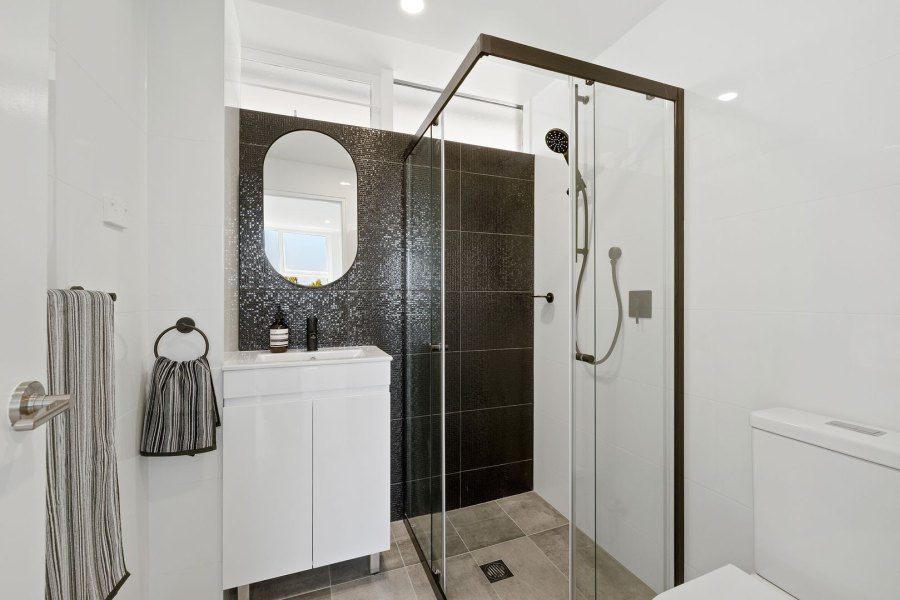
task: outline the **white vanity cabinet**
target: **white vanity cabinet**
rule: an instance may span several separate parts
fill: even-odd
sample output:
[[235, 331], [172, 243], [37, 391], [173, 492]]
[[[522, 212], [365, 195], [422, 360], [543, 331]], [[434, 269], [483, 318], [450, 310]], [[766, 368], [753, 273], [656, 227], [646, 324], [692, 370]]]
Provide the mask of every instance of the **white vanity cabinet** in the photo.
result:
[[376, 347], [355, 347], [275, 354], [264, 352], [242, 352], [229, 354], [224, 362], [223, 467], [223, 587], [227, 589], [383, 551], [390, 547], [390, 356]]

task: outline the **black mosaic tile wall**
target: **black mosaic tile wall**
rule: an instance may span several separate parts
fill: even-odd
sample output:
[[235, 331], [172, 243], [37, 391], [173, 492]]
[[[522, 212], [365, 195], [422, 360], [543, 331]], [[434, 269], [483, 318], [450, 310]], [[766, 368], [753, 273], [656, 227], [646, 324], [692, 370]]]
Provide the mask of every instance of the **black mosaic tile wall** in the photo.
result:
[[[268, 347], [268, 327], [280, 305], [292, 330], [290, 346], [305, 348], [305, 318], [313, 313], [319, 317], [319, 346], [377, 345], [393, 356], [391, 381], [392, 453], [391, 486], [392, 521], [402, 517], [404, 471], [409, 497], [425, 499], [439, 472], [438, 444], [413, 444], [405, 465], [403, 447], [411, 439], [428, 438], [440, 429], [439, 417], [434, 416], [433, 361], [428, 349], [434, 334], [426, 317], [440, 299], [428, 278], [433, 272], [435, 231], [427, 230], [435, 215], [415, 204], [415, 194], [405, 201], [403, 156], [412, 136], [379, 130], [242, 110], [241, 119], [239, 234], [239, 349], [260, 350]], [[447, 424], [448, 508], [454, 508], [530, 490], [533, 482], [533, 203], [533, 156], [448, 142], [446, 146], [447, 234]], [[261, 244], [263, 225], [263, 160], [270, 145], [287, 132], [306, 129], [324, 132], [344, 145], [358, 169], [359, 244], [356, 260], [345, 276], [326, 288], [309, 289], [286, 282], [268, 263]], [[423, 233], [427, 239], [406, 239], [409, 230]]]

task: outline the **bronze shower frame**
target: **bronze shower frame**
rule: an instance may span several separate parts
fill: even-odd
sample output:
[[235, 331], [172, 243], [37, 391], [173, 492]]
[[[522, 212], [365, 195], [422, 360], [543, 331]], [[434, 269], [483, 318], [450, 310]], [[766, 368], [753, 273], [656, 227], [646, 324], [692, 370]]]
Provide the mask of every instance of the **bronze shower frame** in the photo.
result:
[[[684, 90], [678, 87], [490, 35], [481, 34], [471, 48], [410, 142], [404, 155], [404, 162], [451, 101], [477, 63], [484, 57], [493, 57], [587, 81], [592, 81], [673, 102], [675, 112], [674, 159], [674, 293], [674, 547], [674, 584], [678, 585], [684, 582], [684, 331], [684, 241], [685, 133]], [[417, 542], [413, 543], [424, 565], [425, 558]], [[443, 591], [433, 578], [429, 578], [438, 593], [443, 596]], [[408, 522], [411, 538], [415, 540]]]

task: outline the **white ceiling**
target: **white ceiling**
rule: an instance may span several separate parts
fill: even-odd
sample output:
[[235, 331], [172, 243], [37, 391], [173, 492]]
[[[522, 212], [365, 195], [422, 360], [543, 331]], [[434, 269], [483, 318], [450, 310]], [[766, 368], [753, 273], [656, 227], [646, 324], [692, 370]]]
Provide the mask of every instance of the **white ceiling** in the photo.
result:
[[656, 0], [425, 0], [426, 9], [418, 15], [410, 15], [400, 9], [400, 0], [254, 0], [260, 3], [327, 20], [458, 53], [465, 53], [481, 32], [537, 46], [586, 60], [594, 58], [664, 1]]
[[[426, 10], [419, 15], [408, 15], [400, 9], [400, 0], [237, 0], [243, 46], [280, 53], [314, 62], [362, 70], [390, 68], [396, 78], [439, 87], [444, 87], [479, 34], [487, 33], [586, 60], [592, 60], [665, 1], [658, 0], [426, 0]], [[484, 60], [466, 81], [464, 92], [510, 102], [525, 103], [550, 82], [547, 75]]]

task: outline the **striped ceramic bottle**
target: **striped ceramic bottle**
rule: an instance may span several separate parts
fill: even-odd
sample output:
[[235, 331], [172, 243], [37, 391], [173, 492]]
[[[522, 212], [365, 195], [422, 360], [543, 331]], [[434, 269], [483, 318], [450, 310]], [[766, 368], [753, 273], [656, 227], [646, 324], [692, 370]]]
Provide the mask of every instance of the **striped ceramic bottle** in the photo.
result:
[[269, 329], [270, 339], [270, 352], [275, 353], [287, 352], [289, 341], [289, 329], [284, 320], [283, 313], [279, 306], [275, 320], [271, 325]]

